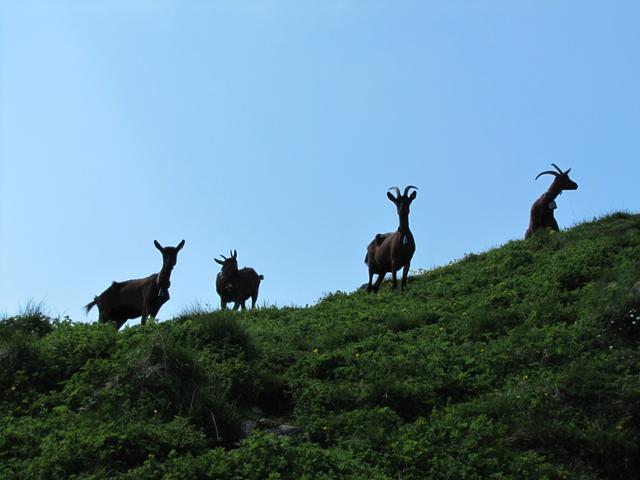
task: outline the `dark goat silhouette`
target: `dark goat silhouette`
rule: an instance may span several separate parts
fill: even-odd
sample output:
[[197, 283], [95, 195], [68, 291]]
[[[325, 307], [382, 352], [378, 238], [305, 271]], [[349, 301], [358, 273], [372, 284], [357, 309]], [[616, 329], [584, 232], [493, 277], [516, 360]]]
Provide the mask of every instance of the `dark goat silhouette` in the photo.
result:
[[178, 253], [183, 247], [186, 241], [182, 240], [176, 247], [162, 247], [158, 241], [154, 240], [155, 247], [162, 253], [163, 263], [161, 271], [144, 278], [118, 282], [114, 281], [111, 285], [91, 302], [84, 307], [87, 313], [97, 304], [99, 311], [99, 322], [115, 322], [117, 330], [129, 319], [141, 317], [141, 323], [145, 325], [147, 316], [155, 317], [162, 305], [169, 300], [170, 275], [176, 263]]
[[214, 261], [222, 266], [221, 271], [217, 274], [216, 281], [216, 290], [220, 297], [221, 303], [221, 309], [225, 311], [227, 303], [234, 302], [233, 310], [237, 310], [240, 306], [245, 311], [245, 302], [250, 296], [252, 300], [252, 308], [254, 308], [258, 297], [260, 282], [264, 279], [264, 275], [260, 275], [252, 268], [245, 267], [239, 271], [237, 261], [237, 252], [235, 249], [232, 253], [230, 250], [230, 259], [221, 254], [222, 260], [214, 259]]
[[[368, 246], [365, 261], [369, 270], [369, 281], [367, 287], [367, 291], [377, 292], [386, 274], [391, 271], [392, 277], [392, 288], [397, 289], [397, 280], [396, 273], [399, 269], [403, 268], [401, 289], [406, 287], [408, 274], [412, 257], [415, 251], [415, 243], [414, 238], [409, 228], [409, 214], [411, 202], [416, 198], [417, 192], [415, 191], [408, 195], [410, 189], [418, 189], [411, 185], [406, 187], [402, 196], [398, 187], [391, 187], [387, 193], [388, 198], [396, 205], [399, 218], [399, 226], [396, 232], [381, 234], [377, 234]], [[372, 285], [373, 274], [378, 274], [376, 282]], [[389, 191], [393, 189], [396, 193], [395, 198]]]
[[546, 174], [553, 175], [555, 178], [547, 191], [540, 196], [532, 205], [530, 213], [530, 220], [528, 228], [525, 234], [525, 238], [529, 238], [537, 231], [542, 229], [549, 228], [555, 231], [560, 231], [554, 215], [554, 209], [557, 209], [555, 199], [565, 190], [576, 190], [579, 186], [569, 178], [570, 167], [567, 171], [562, 171], [557, 165], [552, 163], [551, 165], [558, 171], [546, 171], [542, 172], [536, 176], [536, 180], [541, 176]]

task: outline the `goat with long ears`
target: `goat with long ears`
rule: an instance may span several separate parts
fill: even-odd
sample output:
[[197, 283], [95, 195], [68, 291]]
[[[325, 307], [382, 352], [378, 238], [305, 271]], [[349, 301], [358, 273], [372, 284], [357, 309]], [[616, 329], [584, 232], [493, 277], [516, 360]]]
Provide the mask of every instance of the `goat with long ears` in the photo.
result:
[[111, 285], [91, 302], [84, 307], [87, 313], [97, 304], [99, 312], [99, 322], [114, 322], [118, 330], [128, 319], [141, 317], [141, 323], [145, 324], [148, 316], [155, 317], [163, 304], [169, 300], [170, 275], [176, 263], [178, 253], [183, 247], [186, 241], [182, 240], [176, 247], [164, 247], [155, 239], [154, 246], [162, 253], [163, 263], [160, 271], [147, 277], [119, 282], [114, 281]]
[[[396, 272], [403, 267], [401, 288], [405, 289], [411, 260], [415, 251], [415, 243], [413, 235], [409, 228], [409, 218], [410, 204], [417, 196], [417, 186], [408, 185], [402, 194], [397, 186], [388, 189], [387, 196], [396, 206], [399, 219], [399, 226], [396, 232], [377, 234], [367, 247], [365, 262], [368, 266], [369, 276], [367, 291], [377, 292], [386, 274], [391, 271], [392, 277], [392, 288], [397, 289], [397, 279]], [[375, 284], [372, 284], [374, 273], [378, 275]], [[395, 197], [390, 191], [395, 191]], [[415, 190], [409, 194], [411, 189]]]
[[525, 234], [525, 238], [530, 238], [536, 231], [547, 228], [556, 231], [560, 231], [554, 215], [554, 211], [557, 207], [555, 200], [561, 194], [563, 190], [576, 190], [579, 185], [569, 178], [569, 173], [571, 169], [564, 171], [555, 164], [552, 165], [557, 171], [550, 170], [541, 172], [536, 176], [536, 180], [543, 175], [551, 175], [555, 177], [552, 183], [546, 192], [541, 195], [532, 205], [530, 213], [530, 220], [528, 228]]
[[252, 308], [255, 308], [256, 303], [259, 291], [260, 282], [264, 279], [264, 275], [260, 275], [252, 268], [246, 267], [242, 269], [238, 269], [237, 258], [237, 251], [233, 250], [228, 258], [221, 254], [222, 260], [218, 259], [213, 260], [222, 266], [221, 271], [217, 274], [216, 281], [216, 290], [220, 298], [222, 311], [226, 309], [227, 303], [234, 302], [233, 310], [237, 310], [240, 306], [245, 311], [245, 303], [248, 298], [252, 298]]

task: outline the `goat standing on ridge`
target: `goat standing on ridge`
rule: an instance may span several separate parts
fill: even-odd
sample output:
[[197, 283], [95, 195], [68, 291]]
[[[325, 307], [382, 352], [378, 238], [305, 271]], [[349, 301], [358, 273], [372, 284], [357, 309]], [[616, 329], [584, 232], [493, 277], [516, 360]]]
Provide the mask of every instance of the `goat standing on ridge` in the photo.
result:
[[245, 302], [250, 296], [252, 300], [252, 308], [255, 308], [259, 290], [260, 282], [264, 279], [264, 275], [260, 275], [252, 268], [245, 267], [239, 271], [237, 261], [237, 252], [235, 249], [232, 253], [230, 250], [230, 259], [221, 254], [223, 260], [215, 259], [213, 260], [222, 266], [221, 271], [217, 274], [216, 281], [216, 290], [220, 297], [221, 303], [221, 309], [225, 311], [227, 303], [234, 302], [233, 310], [237, 310], [240, 306], [245, 311]]
[[[405, 289], [411, 260], [415, 250], [415, 243], [414, 238], [409, 228], [409, 214], [411, 202], [416, 198], [417, 192], [415, 191], [408, 195], [410, 189], [418, 189], [411, 185], [406, 187], [402, 196], [398, 187], [393, 187], [388, 190], [395, 190], [396, 196], [388, 191], [386, 196], [396, 205], [399, 218], [399, 226], [396, 232], [381, 234], [377, 234], [368, 246], [364, 262], [368, 265], [369, 273], [368, 292], [377, 292], [386, 274], [391, 271], [392, 277], [392, 288], [397, 289], [397, 281], [396, 272], [403, 267], [401, 289]], [[376, 282], [372, 285], [373, 274], [378, 274]]]
[[99, 322], [113, 321], [118, 329], [129, 319], [141, 317], [141, 322], [144, 326], [147, 316], [155, 317], [162, 305], [169, 300], [170, 275], [176, 263], [178, 253], [183, 247], [186, 241], [182, 240], [176, 247], [163, 247], [154, 239], [154, 246], [162, 253], [163, 263], [161, 271], [144, 278], [118, 282], [114, 281], [111, 285], [91, 302], [84, 307], [87, 313], [97, 304], [99, 311]]
[[533, 204], [531, 208], [529, 226], [525, 234], [525, 239], [529, 238], [537, 231], [546, 228], [556, 231], [560, 231], [554, 216], [554, 211], [557, 207], [555, 200], [564, 190], [576, 190], [579, 186], [573, 181], [569, 177], [570, 168], [563, 172], [557, 165], [552, 163], [551, 165], [556, 168], [557, 172], [551, 170], [542, 172], [536, 176], [536, 181], [541, 175], [548, 174], [556, 177], [546, 192], [541, 195]]

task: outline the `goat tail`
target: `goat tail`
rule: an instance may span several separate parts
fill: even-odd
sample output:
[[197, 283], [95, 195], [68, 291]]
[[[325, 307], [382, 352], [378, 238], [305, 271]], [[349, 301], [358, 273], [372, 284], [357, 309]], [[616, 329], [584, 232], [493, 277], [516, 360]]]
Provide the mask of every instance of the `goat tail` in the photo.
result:
[[264, 280], [264, 275], [260, 274], [259, 277], [260, 280]]
[[97, 297], [95, 297], [93, 301], [84, 306], [85, 312], [87, 315], [89, 312], [97, 303], [96, 301]]

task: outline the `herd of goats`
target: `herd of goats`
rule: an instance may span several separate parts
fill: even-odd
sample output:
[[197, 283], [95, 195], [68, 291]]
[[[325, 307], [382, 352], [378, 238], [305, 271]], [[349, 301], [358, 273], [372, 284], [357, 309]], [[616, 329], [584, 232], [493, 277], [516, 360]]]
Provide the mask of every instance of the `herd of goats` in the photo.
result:
[[[143, 325], [149, 316], [155, 317], [163, 304], [169, 300], [170, 275], [177, 260], [178, 253], [185, 245], [184, 239], [175, 247], [164, 247], [154, 239], [154, 246], [162, 253], [163, 263], [160, 271], [144, 278], [113, 283], [85, 307], [87, 314], [93, 306], [98, 306], [100, 322], [114, 322], [118, 330], [128, 319], [140, 317]], [[397, 271], [402, 269], [401, 289], [406, 288], [411, 259], [415, 251], [415, 241], [409, 226], [410, 205], [417, 195], [417, 188], [410, 185], [401, 193], [397, 186], [390, 188], [386, 195], [396, 206], [399, 219], [398, 229], [394, 232], [377, 234], [368, 245], [365, 260], [369, 275], [367, 292], [377, 292], [386, 274], [392, 272], [392, 289], [397, 289]], [[238, 269], [237, 254], [235, 250], [228, 257], [222, 256], [214, 261], [222, 266], [216, 278], [216, 291], [220, 297], [222, 310], [226, 309], [227, 303], [234, 303], [234, 310], [245, 309], [245, 302], [250, 298], [255, 309], [260, 283], [265, 278], [252, 268]], [[529, 225], [524, 238], [530, 238], [536, 231], [549, 228], [558, 232], [559, 228], [554, 216], [555, 200], [563, 190], [575, 190], [579, 186], [569, 178], [570, 169], [563, 171], [556, 165], [551, 165], [558, 171], [548, 170], [536, 175], [536, 180], [542, 175], [548, 174], [555, 177], [549, 188], [532, 204]], [[372, 284], [374, 274], [378, 275], [376, 281]]]

